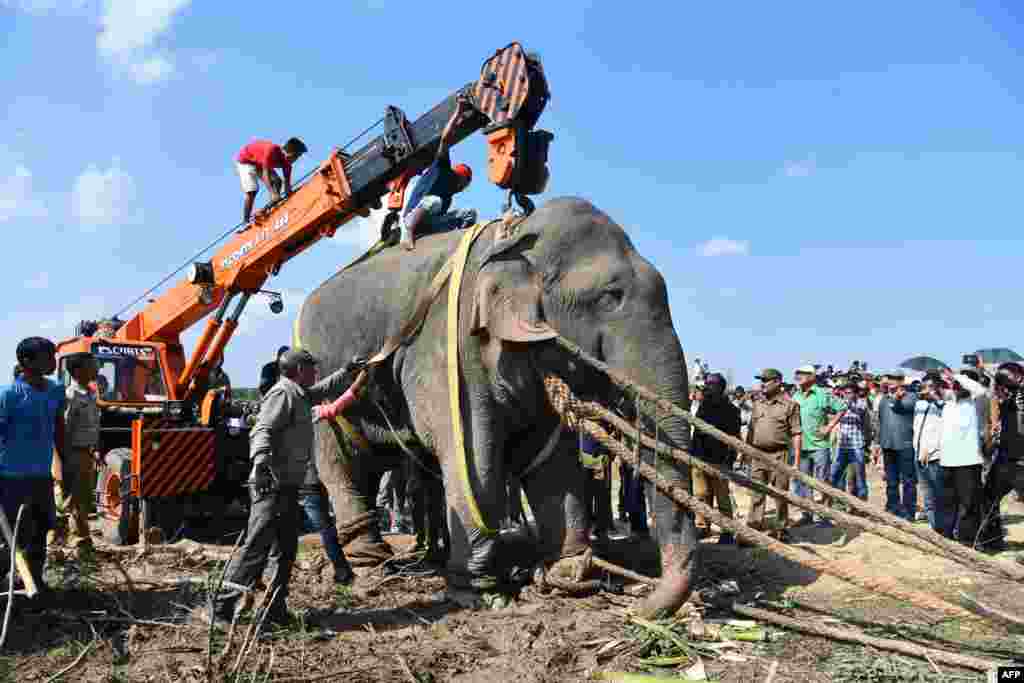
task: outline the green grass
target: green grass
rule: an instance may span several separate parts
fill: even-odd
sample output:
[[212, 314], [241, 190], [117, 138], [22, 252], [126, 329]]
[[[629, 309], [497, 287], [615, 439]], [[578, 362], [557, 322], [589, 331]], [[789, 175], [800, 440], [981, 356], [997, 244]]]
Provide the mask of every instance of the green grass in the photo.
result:
[[351, 586], [345, 585], [337, 585], [335, 588], [335, 594], [334, 598], [335, 606], [342, 609], [352, 609], [355, 605], [355, 599], [353, 595]]

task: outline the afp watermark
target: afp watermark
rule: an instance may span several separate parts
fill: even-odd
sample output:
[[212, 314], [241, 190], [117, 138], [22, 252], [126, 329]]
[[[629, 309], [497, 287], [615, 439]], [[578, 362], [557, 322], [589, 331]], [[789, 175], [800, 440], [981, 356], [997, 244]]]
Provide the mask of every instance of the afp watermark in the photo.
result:
[[995, 669], [988, 672], [988, 679], [989, 683], [1024, 683], [1024, 664], [1015, 664], [1017, 665], [1000, 666]]

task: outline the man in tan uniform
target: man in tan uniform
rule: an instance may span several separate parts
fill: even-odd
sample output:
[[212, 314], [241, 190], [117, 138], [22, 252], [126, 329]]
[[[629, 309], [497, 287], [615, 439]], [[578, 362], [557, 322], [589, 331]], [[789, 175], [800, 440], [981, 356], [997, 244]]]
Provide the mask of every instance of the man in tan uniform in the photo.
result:
[[[763, 399], [754, 404], [747, 436], [748, 443], [770, 455], [776, 462], [785, 463], [790, 448], [799, 453], [802, 446], [802, 435], [799, 405], [782, 393], [782, 374], [778, 369], [768, 368], [755, 378], [762, 382]], [[752, 478], [785, 491], [789, 490], [789, 477], [769, 469], [762, 463], [755, 461], [752, 466]], [[765, 495], [752, 492], [747, 524], [753, 528], [761, 530], [765, 528], [764, 519]], [[777, 500], [780, 540], [787, 540], [785, 529], [788, 524], [788, 502]]]
[[[65, 459], [54, 458], [53, 473], [58, 515], [68, 526], [67, 542], [79, 557], [89, 557], [93, 547], [88, 522], [94, 495], [96, 475], [95, 464], [96, 450], [99, 444], [100, 412], [92, 385], [97, 376], [97, 365], [93, 355], [80, 352], [67, 358], [66, 364], [72, 380], [66, 389], [64, 417], [65, 433]], [[56, 545], [60, 535], [51, 530], [49, 542]]]

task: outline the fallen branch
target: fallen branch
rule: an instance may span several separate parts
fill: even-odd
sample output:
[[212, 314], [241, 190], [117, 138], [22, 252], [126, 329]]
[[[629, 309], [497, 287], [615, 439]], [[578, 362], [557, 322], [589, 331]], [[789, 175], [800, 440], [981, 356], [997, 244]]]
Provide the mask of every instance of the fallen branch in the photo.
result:
[[1017, 626], [1024, 627], [1024, 618], [1019, 617], [1002, 611], [987, 605], [981, 602], [975, 598], [960, 590], [959, 594], [965, 601], [971, 604], [980, 612], [986, 616], [1000, 620]]
[[16, 573], [15, 564], [17, 549], [16, 542], [25, 505], [23, 504], [19, 506], [10, 544], [10, 556], [9, 589], [7, 593], [8, 599], [3, 620], [2, 631], [0, 631], [0, 649], [5, 644], [15, 594], [14, 585], [14, 581]]
[[406, 675], [411, 683], [419, 683], [418, 679], [416, 678], [404, 657], [401, 655], [397, 655], [397, 658], [400, 664], [403, 671]]
[[597, 557], [592, 557], [592, 564], [611, 573], [633, 581], [653, 586], [659, 585], [657, 579], [640, 574]]
[[[126, 617], [104, 616], [90, 615], [90, 620], [98, 622], [165, 627], [179, 629], [184, 628], [188, 625], [174, 623], [139, 619]], [[81, 617], [70, 617], [58, 614], [51, 617], [64, 621], [72, 621], [77, 622], [81, 621]]]
[[643, 386], [630, 382], [603, 362], [595, 358], [570, 341], [560, 336], [555, 339], [556, 343], [566, 351], [605, 375], [618, 387], [629, 394], [649, 402], [690, 424], [696, 429], [712, 436], [721, 442], [752, 458], [774, 471], [782, 473], [835, 500], [842, 501], [851, 508], [936, 546], [948, 557], [962, 559], [974, 565], [985, 567], [987, 573], [999, 575], [1018, 581], [1024, 581], [1024, 567], [996, 560], [965, 546], [945, 538], [927, 527], [914, 524], [863, 501], [847, 492], [835, 488], [782, 462], [776, 460], [745, 442], [718, 429], [675, 404], [661, 398], [653, 391]]
[[312, 683], [316, 681], [331, 679], [343, 680], [339, 677], [346, 675], [378, 670], [377, 666], [368, 668], [352, 669], [350, 668], [342, 669], [326, 674], [307, 677], [292, 677], [275, 679], [274, 683]]
[[[712, 476], [728, 480], [748, 489], [785, 501], [794, 506], [833, 520], [846, 527], [858, 529], [884, 538], [902, 546], [910, 546], [930, 555], [936, 554], [936, 547], [914, 535], [907, 534], [887, 525], [870, 521], [815, 502], [810, 497], [804, 498], [770, 485], [754, 480], [738, 471], [714, 465], [695, 457], [687, 451], [658, 442], [646, 435], [641, 435], [640, 443], [661, 455], [698, 469]], [[621, 433], [630, 433], [631, 425], [599, 404], [592, 402], [579, 402], [582, 409], [607, 422]], [[974, 570], [989, 573], [986, 567], [965, 559], [951, 558]]]
[[753, 619], [809, 634], [847, 642], [851, 642], [927, 660], [933, 660], [948, 665], [984, 672], [994, 669], [999, 663], [970, 656], [927, 648], [902, 641], [868, 636], [858, 631], [824, 626], [786, 617], [770, 611], [737, 604], [732, 604], [732, 610], [736, 613]]
[[662, 493], [684, 508], [694, 511], [743, 540], [762, 546], [791, 561], [816, 571], [834, 576], [871, 592], [880, 592], [930, 611], [938, 611], [957, 617], [972, 616], [971, 612], [936, 596], [903, 587], [889, 576], [866, 577], [833, 561], [813, 555], [804, 550], [781, 542], [711, 508], [678, 486], [668, 481], [651, 466], [641, 461], [619, 441], [613, 438], [594, 420], [580, 418], [577, 400], [562, 379], [549, 375], [544, 381], [552, 405], [570, 429], [588, 434], [633, 467]]
[[224, 566], [221, 571], [219, 579], [214, 590], [210, 592], [207, 598], [208, 617], [210, 622], [207, 637], [206, 675], [208, 683], [212, 683], [213, 679], [212, 658], [213, 660], [213, 633], [216, 620], [215, 611], [215, 602], [223, 585], [227, 573], [235, 553], [241, 545], [246, 533], [246, 529], [240, 532]]
[[93, 640], [87, 645], [72, 663], [46, 680], [46, 683], [52, 683], [60, 678], [65, 674], [69, 672], [77, 666], [92, 649], [96, 644], [97, 640]]

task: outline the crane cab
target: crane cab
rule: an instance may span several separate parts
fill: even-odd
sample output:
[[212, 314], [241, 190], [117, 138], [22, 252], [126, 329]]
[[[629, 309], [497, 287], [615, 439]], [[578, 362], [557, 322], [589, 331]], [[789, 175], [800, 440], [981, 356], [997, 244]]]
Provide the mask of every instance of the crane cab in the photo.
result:
[[224, 388], [206, 391], [199, 401], [180, 401], [175, 382], [186, 362], [181, 346], [159, 342], [127, 342], [99, 336], [79, 336], [57, 344], [58, 376], [65, 385], [71, 382], [66, 360], [73, 354], [90, 353], [96, 360], [98, 372], [94, 388], [101, 411], [100, 453], [104, 462], [98, 473], [96, 503], [105, 538], [120, 545], [137, 541], [140, 517], [148, 528], [159, 527], [165, 539], [172, 537], [191, 508], [222, 507], [245, 493], [241, 483], [247, 474], [248, 430], [237, 418], [244, 417], [245, 406], [236, 404]]

